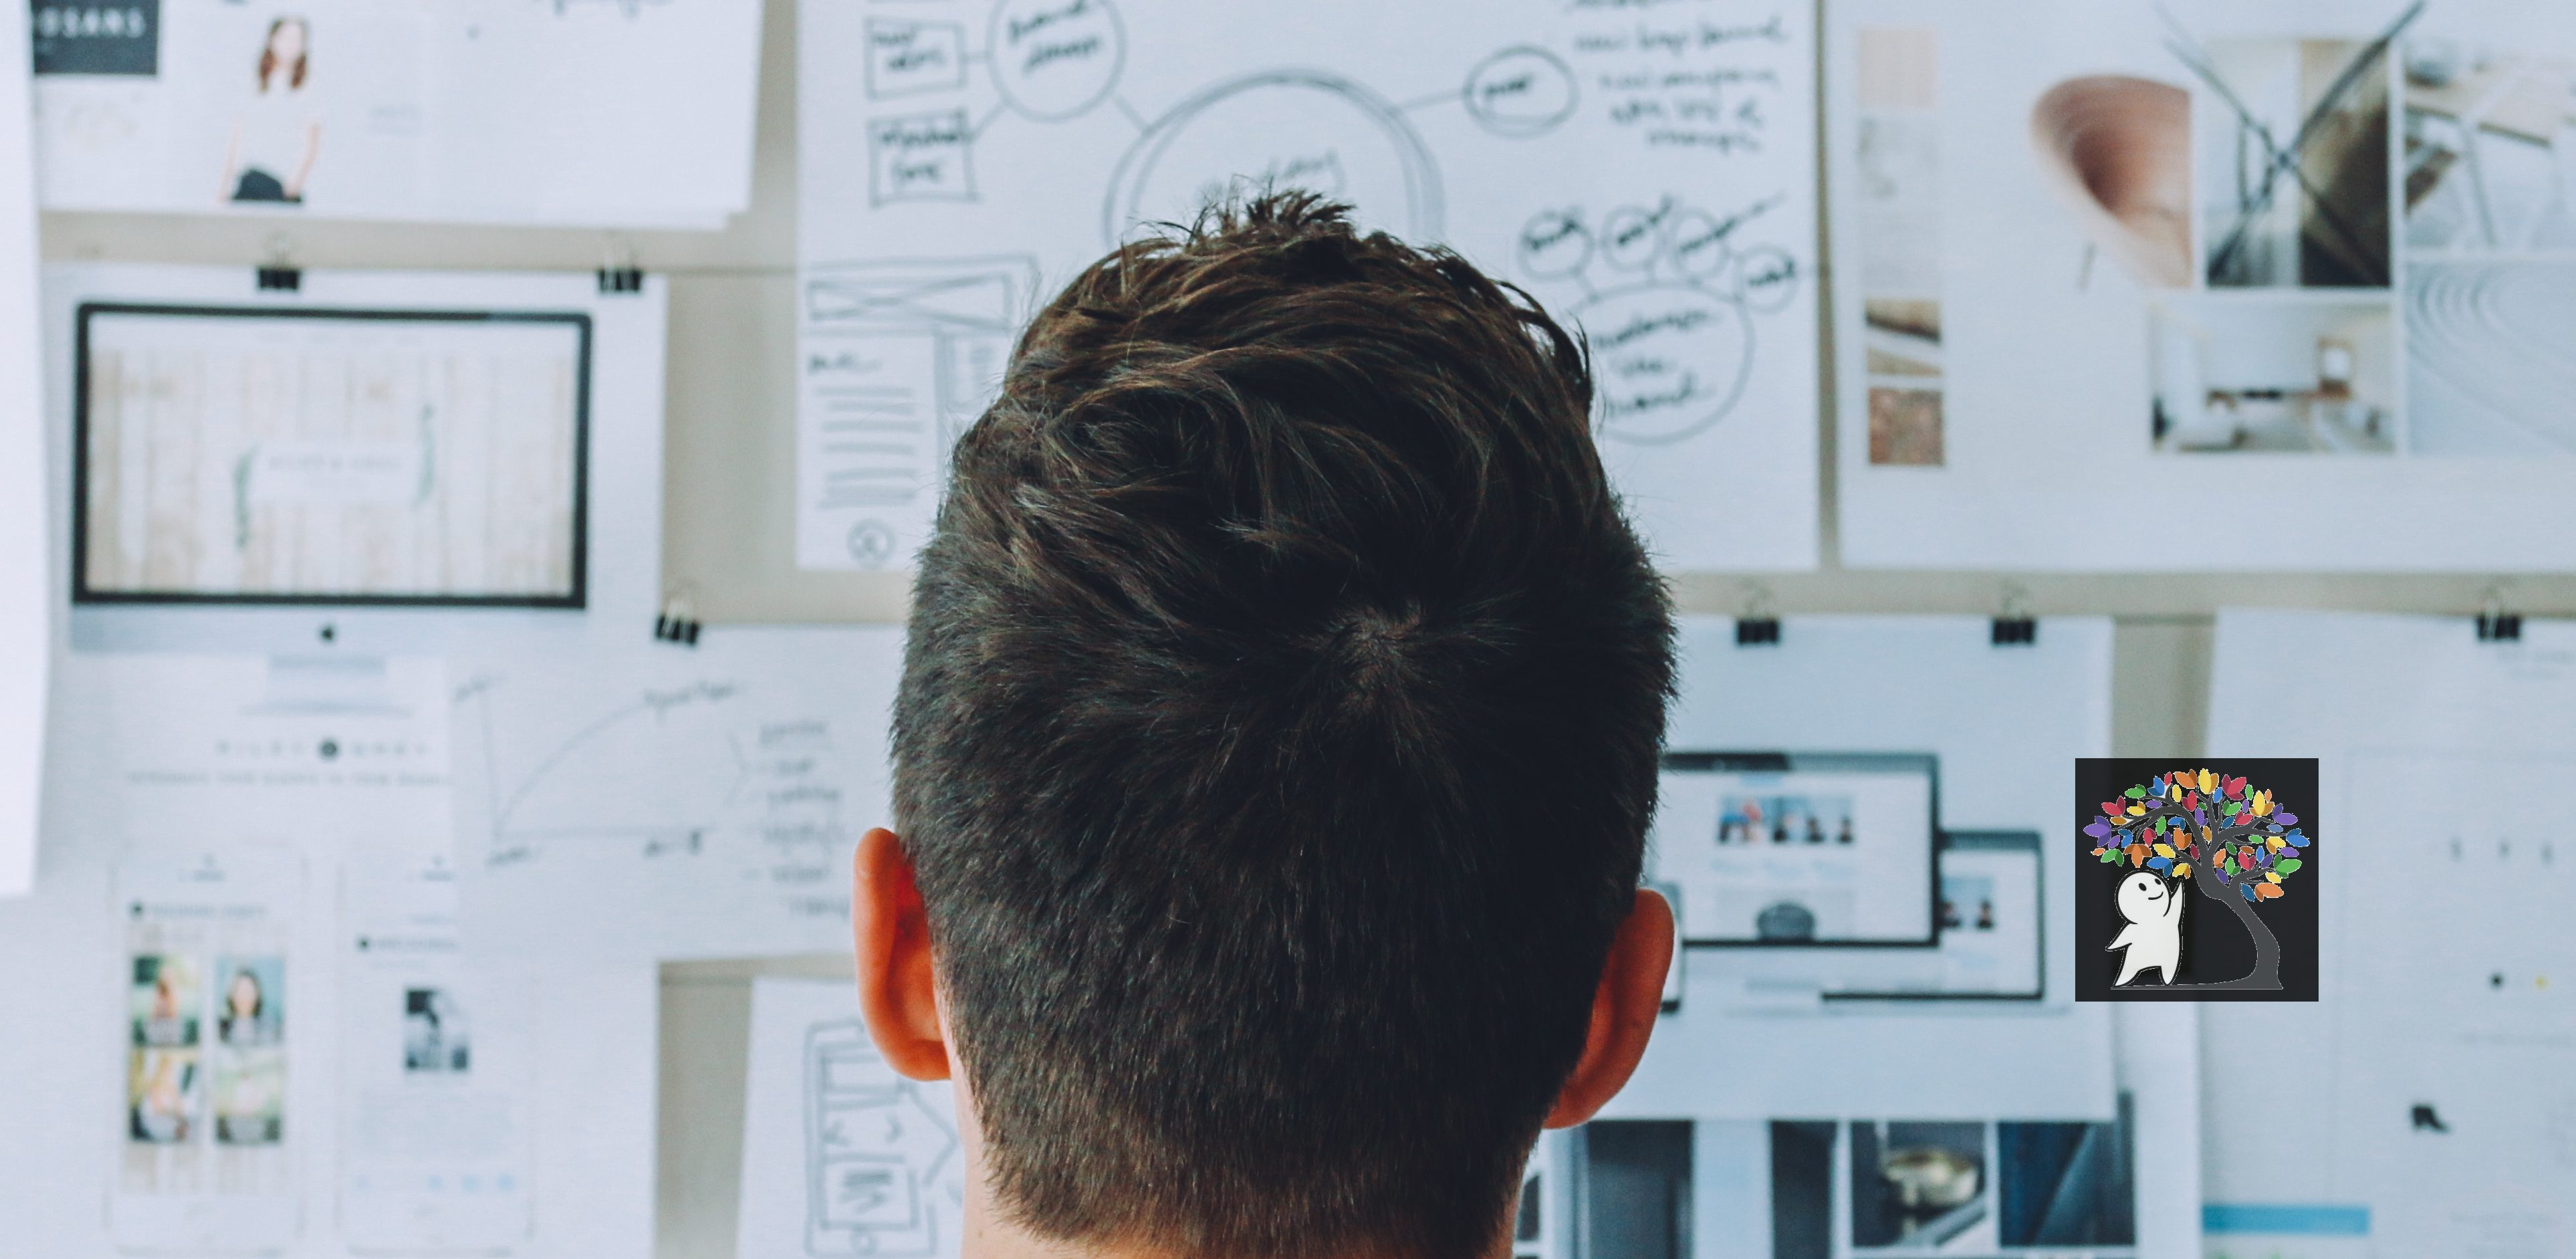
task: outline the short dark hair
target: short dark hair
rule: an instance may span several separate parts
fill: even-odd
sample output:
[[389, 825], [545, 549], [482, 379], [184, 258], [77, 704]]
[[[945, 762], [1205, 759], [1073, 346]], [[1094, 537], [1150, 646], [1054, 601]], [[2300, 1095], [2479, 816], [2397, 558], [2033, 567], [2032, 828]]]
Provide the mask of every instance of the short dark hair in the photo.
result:
[[1591, 438], [1587, 353], [1526, 295], [1455, 256], [1354, 229], [1344, 207], [1286, 193], [1210, 210], [1194, 226], [1116, 248], [1037, 314], [1016, 349], [998, 400], [961, 439], [935, 533], [921, 555], [894, 732], [895, 816], [923, 893], [946, 1006], [1003, 1210], [1043, 1236], [1260, 1257], [1362, 1244], [1459, 1259], [1496, 1243], [1531, 1143], [1580, 1053], [1608, 949], [1637, 888], [1673, 671], [1670, 599], [1608, 485]]

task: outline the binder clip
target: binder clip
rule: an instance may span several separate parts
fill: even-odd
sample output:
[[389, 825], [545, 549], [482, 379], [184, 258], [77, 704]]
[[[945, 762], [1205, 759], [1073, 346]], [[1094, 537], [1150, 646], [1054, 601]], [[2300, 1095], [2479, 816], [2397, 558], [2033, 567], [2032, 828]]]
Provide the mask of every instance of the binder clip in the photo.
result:
[[2481, 642], [2518, 642], [2521, 638], [2521, 615], [2505, 611], [2501, 584], [2490, 586], [2486, 593], [2485, 606], [2475, 618], [2477, 640]]
[[270, 237], [267, 243], [268, 259], [255, 269], [257, 290], [263, 292], [300, 292], [300, 270], [291, 264], [291, 246], [287, 239], [281, 234]]
[[597, 271], [598, 291], [603, 294], [640, 294], [643, 288], [643, 272], [634, 249], [612, 236], [608, 243], [608, 261]]
[[2027, 591], [2017, 584], [2008, 584], [2004, 594], [2002, 609], [1992, 621], [1990, 629], [1990, 645], [1996, 647], [2019, 646], [2036, 646], [2037, 621], [2026, 612]]
[[1757, 582], [1748, 582], [1745, 613], [1735, 620], [1735, 642], [1738, 647], [1777, 646], [1780, 641], [1780, 623], [1772, 613], [1770, 594], [1767, 587]]
[[657, 613], [652, 637], [657, 641], [693, 648], [697, 643], [703, 623], [693, 617], [693, 601], [684, 590], [668, 598], [662, 611]]

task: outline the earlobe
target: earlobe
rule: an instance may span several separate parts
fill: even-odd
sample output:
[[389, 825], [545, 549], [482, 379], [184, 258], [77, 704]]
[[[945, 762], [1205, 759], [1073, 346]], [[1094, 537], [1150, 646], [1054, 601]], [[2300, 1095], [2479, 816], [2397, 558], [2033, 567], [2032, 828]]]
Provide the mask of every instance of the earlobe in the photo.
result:
[[1675, 921], [1671, 907], [1655, 891], [1640, 889], [1612, 942], [1595, 995], [1583, 1055], [1561, 1089], [1544, 1126], [1554, 1128], [1570, 1127], [1587, 1121], [1623, 1087], [1641, 1059], [1661, 1009], [1664, 978], [1675, 948]]
[[910, 861], [895, 834], [879, 827], [864, 834], [854, 852], [851, 914], [860, 1009], [872, 1038], [887, 1063], [903, 1075], [920, 1081], [949, 1078], [949, 1057], [942, 1021], [926, 911]]

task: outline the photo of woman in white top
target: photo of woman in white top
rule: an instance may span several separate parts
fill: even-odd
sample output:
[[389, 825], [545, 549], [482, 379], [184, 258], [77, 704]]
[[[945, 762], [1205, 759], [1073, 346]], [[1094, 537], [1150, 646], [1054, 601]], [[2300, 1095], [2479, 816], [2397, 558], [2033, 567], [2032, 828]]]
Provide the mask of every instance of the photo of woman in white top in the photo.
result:
[[233, 126], [227, 152], [224, 180], [225, 198], [233, 202], [299, 204], [321, 142], [321, 124], [304, 91], [309, 65], [310, 23], [303, 17], [279, 17], [270, 23], [257, 65], [258, 89]]

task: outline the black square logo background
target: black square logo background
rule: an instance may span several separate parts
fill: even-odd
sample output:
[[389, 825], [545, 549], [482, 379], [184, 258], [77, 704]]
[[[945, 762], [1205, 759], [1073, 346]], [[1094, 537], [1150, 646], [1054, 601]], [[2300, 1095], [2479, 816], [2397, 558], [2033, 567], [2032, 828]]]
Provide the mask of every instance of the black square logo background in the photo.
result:
[[[2312, 758], [2084, 758], [2075, 763], [2075, 926], [2072, 963], [2078, 1001], [2316, 1001], [2318, 993], [2319, 878], [2331, 851], [2317, 796], [2317, 762]], [[2267, 929], [2279, 944], [2279, 990], [2207, 987], [2246, 977], [2256, 968], [2256, 944], [2232, 900], [2242, 895], [2194, 870], [2184, 905], [2182, 961], [2171, 986], [2141, 977], [2130, 985], [2114, 988], [2122, 954], [2107, 947], [2126, 923], [2114, 904], [2119, 883], [2133, 868], [2126, 860], [2107, 864], [2090, 854], [2096, 843], [2082, 829], [2102, 816], [2100, 806], [2135, 786], [2152, 784], [2174, 770], [2202, 770], [2247, 780], [2247, 791], [2271, 790], [2281, 810], [2292, 813], [2311, 842], [2299, 855], [2303, 866], [2284, 881], [2284, 896], [2242, 906]]]

